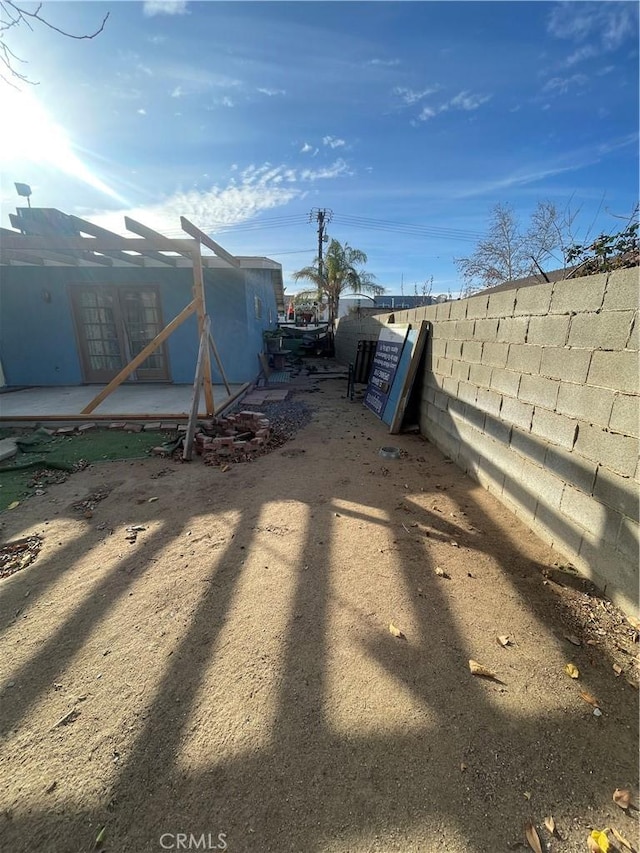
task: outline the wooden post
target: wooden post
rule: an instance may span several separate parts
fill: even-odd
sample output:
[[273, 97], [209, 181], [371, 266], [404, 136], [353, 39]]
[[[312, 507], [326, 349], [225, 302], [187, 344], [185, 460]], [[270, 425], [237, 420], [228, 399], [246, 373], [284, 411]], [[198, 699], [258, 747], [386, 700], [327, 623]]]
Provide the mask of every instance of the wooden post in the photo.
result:
[[114, 390], [168, 338], [174, 330], [196, 311], [197, 306], [195, 300], [190, 303], [133, 359], [129, 362], [87, 406], [82, 410], [81, 415], [89, 414]]
[[[205, 327], [206, 309], [201, 252], [199, 242], [197, 248], [192, 251], [193, 281], [193, 288], [194, 300], [197, 307], [199, 332], [201, 339]], [[211, 375], [211, 366], [207, 335], [203, 369], [205, 402], [207, 415], [214, 416], [214, 405]]]
[[203, 381], [204, 373], [204, 366], [208, 357], [208, 339], [210, 324], [208, 315], [204, 321], [203, 329], [201, 333], [197, 360], [191, 409], [189, 417], [187, 431], [184, 439], [183, 458], [186, 461], [191, 461], [193, 450], [193, 444], [197, 420], [200, 395], [200, 387]]

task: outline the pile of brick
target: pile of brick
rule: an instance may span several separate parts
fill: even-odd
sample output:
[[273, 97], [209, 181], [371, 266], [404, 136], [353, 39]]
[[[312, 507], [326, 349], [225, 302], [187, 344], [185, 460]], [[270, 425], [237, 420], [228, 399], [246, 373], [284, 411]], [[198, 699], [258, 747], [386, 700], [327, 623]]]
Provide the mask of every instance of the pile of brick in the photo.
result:
[[247, 461], [263, 449], [271, 436], [270, 421], [260, 412], [243, 411], [207, 422], [196, 434], [194, 440], [196, 453], [203, 456], [207, 464], [223, 464], [227, 462]]

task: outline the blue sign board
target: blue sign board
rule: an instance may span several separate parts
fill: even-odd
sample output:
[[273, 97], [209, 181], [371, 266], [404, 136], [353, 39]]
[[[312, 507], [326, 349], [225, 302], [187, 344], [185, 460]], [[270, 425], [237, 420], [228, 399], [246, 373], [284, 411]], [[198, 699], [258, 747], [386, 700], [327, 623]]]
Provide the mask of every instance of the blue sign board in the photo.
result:
[[365, 406], [382, 419], [398, 368], [409, 327], [408, 325], [386, 326], [380, 333], [373, 362], [368, 385], [364, 401]]

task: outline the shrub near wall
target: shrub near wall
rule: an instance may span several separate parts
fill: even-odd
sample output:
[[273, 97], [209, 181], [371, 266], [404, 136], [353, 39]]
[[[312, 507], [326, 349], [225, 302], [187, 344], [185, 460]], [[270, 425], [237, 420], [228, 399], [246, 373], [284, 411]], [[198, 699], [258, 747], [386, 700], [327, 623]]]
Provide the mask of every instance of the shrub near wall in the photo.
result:
[[[413, 311], [395, 312], [396, 323], [429, 320], [432, 325], [421, 408], [421, 432], [595, 582], [629, 613], [638, 611], [639, 408], [638, 317], [638, 268], [577, 279], [496, 292]], [[337, 337], [349, 332], [349, 318], [342, 318]]]

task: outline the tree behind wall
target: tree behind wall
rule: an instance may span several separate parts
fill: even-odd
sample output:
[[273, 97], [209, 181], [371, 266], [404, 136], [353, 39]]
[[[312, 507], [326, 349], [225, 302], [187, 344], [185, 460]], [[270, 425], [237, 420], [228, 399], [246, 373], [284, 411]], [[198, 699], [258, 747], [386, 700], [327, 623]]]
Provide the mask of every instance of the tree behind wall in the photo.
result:
[[539, 202], [531, 217], [528, 228], [524, 230], [513, 208], [507, 204], [498, 204], [492, 209], [487, 236], [480, 240], [471, 256], [454, 260], [465, 282], [465, 291], [467, 295], [482, 289], [528, 276], [540, 272], [540, 268], [551, 258], [556, 250], [560, 250], [560, 258], [554, 258], [554, 265], [565, 264], [566, 248], [570, 241], [570, 229], [575, 216], [566, 211], [560, 214], [552, 202]]

